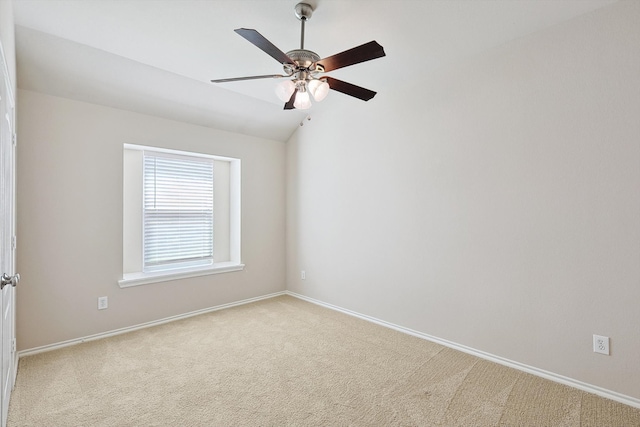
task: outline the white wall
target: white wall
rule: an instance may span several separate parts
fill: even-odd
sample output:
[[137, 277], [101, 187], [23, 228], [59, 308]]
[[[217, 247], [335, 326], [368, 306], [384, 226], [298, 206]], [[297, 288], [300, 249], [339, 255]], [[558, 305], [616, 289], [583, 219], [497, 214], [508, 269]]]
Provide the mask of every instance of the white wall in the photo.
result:
[[12, 88], [15, 98], [16, 86], [16, 66], [15, 43], [13, 5], [13, 1], [1, 0], [0, 3], [0, 40], [7, 64], [9, 75], [12, 84]]
[[[285, 290], [285, 143], [244, 136], [96, 105], [20, 90], [18, 100], [18, 265], [22, 277], [17, 297], [17, 340], [19, 349], [27, 349], [138, 324], [209, 307]], [[206, 276], [121, 289], [116, 282], [122, 275], [123, 143], [155, 146], [239, 158], [242, 162], [242, 261], [246, 264], [245, 271]], [[109, 296], [109, 309], [97, 311], [98, 296]]]
[[[495, 355], [640, 399], [640, 84], [640, 2], [622, 2], [511, 43], [435, 75], [425, 75], [423, 80], [382, 92], [368, 103], [342, 98], [334, 91], [327, 100], [334, 109], [321, 109], [290, 139], [287, 149], [287, 276], [288, 290]], [[592, 353], [593, 333], [611, 337], [611, 357]], [[306, 270], [306, 280], [300, 280], [300, 270]]]

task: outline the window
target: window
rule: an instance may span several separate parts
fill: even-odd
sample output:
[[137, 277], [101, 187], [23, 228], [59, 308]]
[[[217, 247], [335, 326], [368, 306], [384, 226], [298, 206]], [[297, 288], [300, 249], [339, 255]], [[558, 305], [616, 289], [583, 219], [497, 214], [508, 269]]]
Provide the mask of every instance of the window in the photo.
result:
[[213, 260], [213, 159], [207, 159], [179, 157], [172, 155], [143, 151], [143, 271], [153, 271], [192, 266], [211, 265]]
[[240, 160], [216, 156], [125, 144], [123, 162], [123, 278], [119, 282], [121, 287], [131, 286], [200, 275], [240, 270], [244, 267], [240, 261]]

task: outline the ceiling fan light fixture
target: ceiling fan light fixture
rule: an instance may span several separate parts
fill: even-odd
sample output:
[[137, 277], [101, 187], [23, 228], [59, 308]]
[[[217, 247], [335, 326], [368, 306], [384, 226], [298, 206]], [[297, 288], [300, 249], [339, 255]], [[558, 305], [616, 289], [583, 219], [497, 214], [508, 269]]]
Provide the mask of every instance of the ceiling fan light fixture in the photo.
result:
[[369, 42], [330, 56], [322, 58], [314, 52], [304, 48], [305, 23], [311, 18], [315, 7], [307, 3], [298, 3], [294, 8], [296, 16], [301, 22], [300, 48], [285, 53], [254, 29], [238, 28], [233, 31], [270, 56], [282, 65], [285, 75], [260, 75], [210, 80], [214, 83], [222, 83], [235, 81], [274, 78], [286, 78], [284, 82], [275, 87], [275, 93], [285, 104], [283, 110], [300, 109], [307, 109], [311, 107], [311, 96], [318, 103], [326, 97], [329, 90], [334, 90], [365, 101], [372, 99], [377, 92], [328, 76], [317, 77], [317, 75], [382, 57], [386, 55], [382, 46], [374, 40]]
[[291, 80], [286, 80], [276, 85], [275, 92], [279, 99], [284, 102], [288, 102], [296, 88], [295, 83]]
[[299, 89], [296, 94], [294, 104], [293, 104], [296, 109], [308, 109], [312, 106], [311, 101], [309, 96], [309, 92], [305, 91], [300, 91]]
[[327, 95], [330, 89], [329, 85], [326, 81], [318, 79], [312, 79], [307, 85], [310, 93], [317, 102], [321, 102]]

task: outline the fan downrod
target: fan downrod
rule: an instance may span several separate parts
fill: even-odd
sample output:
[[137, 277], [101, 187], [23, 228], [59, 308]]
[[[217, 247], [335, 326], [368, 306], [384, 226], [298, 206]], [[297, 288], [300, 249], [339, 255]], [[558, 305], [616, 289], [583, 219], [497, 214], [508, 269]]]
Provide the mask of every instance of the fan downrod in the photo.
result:
[[305, 25], [306, 21], [310, 19], [313, 13], [313, 9], [312, 6], [306, 3], [298, 3], [294, 9], [296, 17], [301, 21], [301, 30], [300, 49], [304, 49], [304, 39]]
[[314, 52], [304, 48], [305, 32], [305, 24], [311, 17], [313, 13], [313, 8], [310, 4], [304, 3], [299, 3], [294, 7], [295, 15], [301, 22], [301, 28], [300, 49], [294, 49], [285, 54], [292, 59], [296, 66], [289, 64], [283, 64], [285, 72], [289, 75], [296, 75], [297, 78], [305, 79], [307, 75], [314, 75], [323, 70], [317, 68], [312, 68], [313, 64], [320, 60], [320, 56]]

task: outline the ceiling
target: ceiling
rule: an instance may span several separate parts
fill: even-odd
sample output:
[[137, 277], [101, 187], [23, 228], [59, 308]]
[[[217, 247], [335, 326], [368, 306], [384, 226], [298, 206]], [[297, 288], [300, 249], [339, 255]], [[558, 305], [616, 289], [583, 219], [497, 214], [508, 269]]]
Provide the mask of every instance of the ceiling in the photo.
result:
[[[315, 104], [309, 111], [285, 110], [273, 91], [276, 81], [269, 79], [217, 84], [210, 83], [211, 79], [281, 73], [283, 68], [272, 58], [235, 33], [236, 28], [254, 28], [284, 52], [300, 47], [300, 22], [294, 17], [294, 0], [14, 0], [19, 88], [70, 98], [285, 142], [306, 116], [324, 107], [367, 108], [367, 103], [332, 90], [330, 103]], [[401, 84], [418, 83], [432, 72], [516, 39], [615, 2], [608, 0], [307, 0], [315, 9], [312, 19], [306, 25], [304, 47], [326, 57], [374, 39], [384, 47], [387, 57], [331, 72], [332, 76], [384, 94]], [[368, 102], [384, 102], [384, 97], [379, 96]]]

